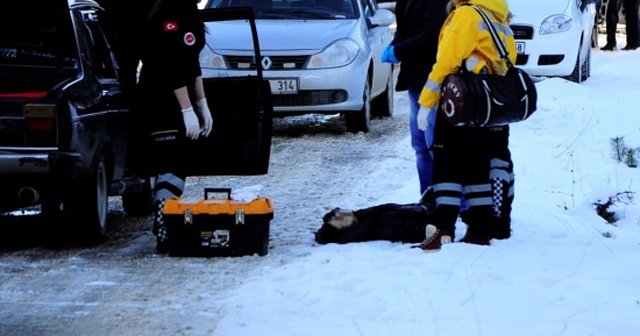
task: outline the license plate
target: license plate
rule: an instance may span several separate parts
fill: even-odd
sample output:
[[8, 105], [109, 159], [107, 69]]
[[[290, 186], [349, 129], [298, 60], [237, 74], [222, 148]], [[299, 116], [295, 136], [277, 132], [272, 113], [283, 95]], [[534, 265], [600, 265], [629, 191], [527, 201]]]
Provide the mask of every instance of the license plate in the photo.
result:
[[525, 54], [525, 42], [516, 42], [516, 46], [517, 54]]
[[269, 81], [271, 89], [272, 94], [277, 95], [294, 94], [298, 94], [298, 79], [294, 78], [290, 78], [286, 79], [270, 79]]

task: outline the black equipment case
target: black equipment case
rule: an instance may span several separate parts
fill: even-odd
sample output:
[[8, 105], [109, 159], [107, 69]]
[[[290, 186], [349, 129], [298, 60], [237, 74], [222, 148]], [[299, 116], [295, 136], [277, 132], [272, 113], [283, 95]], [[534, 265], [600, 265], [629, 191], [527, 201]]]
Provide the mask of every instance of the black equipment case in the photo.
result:
[[[266, 255], [268, 251], [269, 231], [270, 221], [273, 217], [273, 208], [269, 198], [258, 197], [249, 202], [231, 200], [231, 189], [223, 188], [205, 188], [205, 198], [195, 201], [188, 201], [176, 198], [166, 200], [163, 210], [164, 220], [168, 231], [170, 256], [191, 256], [202, 257], [225, 256], [240, 256], [256, 254], [262, 256]], [[209, 198], [211, 193], [224, 194], [224, 198]]]
[[[181, 160], [174, 160], [172, 172], [187, 176], [248, 175], [259, 175], [268, 173], [272, 132], [272, 119], [273, 109], [269, 82], [263, 78], [261, 62], [255, 62], [255, 74], [239, 77], [204, 77], [202, 82], [213, 119], [213, 129], [208, 137], [200, 137], [197, 141], [186, 140], [179, 144], [177, 148], [170, 148], [169, 152], [177, 152]], [[238, 7], [240, 8], [204, 9], [199, 12], [205, 24], [223, 21], [239, 20], [248, 22], [251, 34], [246, 37], [252, 39], [254, 50], [253, 59], [262, 60], [253, 11], [248, 7]], [[207, 27], [214, 33], [215, 27]]]

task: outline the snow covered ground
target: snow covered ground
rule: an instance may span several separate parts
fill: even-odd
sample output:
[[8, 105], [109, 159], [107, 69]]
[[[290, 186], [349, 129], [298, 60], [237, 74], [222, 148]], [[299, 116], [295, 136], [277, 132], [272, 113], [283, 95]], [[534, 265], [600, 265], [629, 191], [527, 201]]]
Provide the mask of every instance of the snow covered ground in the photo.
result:
[[[269, 255], [232, 258], [175, 258], [155, 255], [150, 218], [136, 219], [124, 217], [117, 198], [111, 201], [109, 241], [99, 247], [84, 249], [68, 247], [54, 249], [43, 247], [40, 241], [4, 248], [0, 256], [0, 335], [399, 335], [637, 335], [640, 325], [640, 213], [636, 192], [640, 189], [640, 170], [613, 160], [610, 139], [622, 136], [629, 148], [640, 148], [640, 51], [605, 53], [594, 49], [592, 57], [592, 77], [581, 85], [554, 78], [538, 82], [538, 110], [529, 120], [512, 126], [511, 147], [515, 162], [516, 184], [512, 238], [485, 247], [458, 243], [447, 245], [438, 253], [425, 253], [406, 244], [381, 241], [342, 245], [316, 245], [312, 233], [320, 227], [322, 215], [335, 206], [355, 209], [388, 202], [409, 203], [418, 200], [418, 184], [407, 129], [408, 102], [404, 93], [397, 94], [394, 118], [373, 121], [369, 134], [347, 134], [339, 117], [294, 118], [276, 121], [269, 175], [254, 177], [201, 177], [188, 179], [186, 197], [201, 197], [203, 187], [261, 188], [261, 194], [272, 198], [274, 206]], [[624, 192], [633, 192], [636, 198], [620, 200], [612, 208], [621, 219], [612, 225], [597, 215], [593, 204]], [[465, 228], [460, 222], [456, 236], [462, 237]], [[24, 232], [27, 237], [38, 232]]]

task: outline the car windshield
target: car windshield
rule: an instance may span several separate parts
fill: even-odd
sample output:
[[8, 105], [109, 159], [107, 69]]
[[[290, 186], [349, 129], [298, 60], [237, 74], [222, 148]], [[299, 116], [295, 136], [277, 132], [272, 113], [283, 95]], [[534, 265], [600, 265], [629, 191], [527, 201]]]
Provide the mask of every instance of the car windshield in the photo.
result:
[[357, 11], [353, 0], [211, 0], [208, 5], [209, 8], [248, 7], [252, 7], [254, 11], [256, 19], [288, 20], [293, 19], [316, 20], [339, 19], [353, 19], [357, 17]]

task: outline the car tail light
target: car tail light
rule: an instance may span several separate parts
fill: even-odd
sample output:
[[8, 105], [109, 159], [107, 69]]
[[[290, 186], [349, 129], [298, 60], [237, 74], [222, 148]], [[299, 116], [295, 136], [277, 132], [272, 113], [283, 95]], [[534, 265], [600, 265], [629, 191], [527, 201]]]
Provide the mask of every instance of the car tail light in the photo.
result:
[[25, 136], [26, 144], [32, 146], [56, 146], [57, 140], [57, 129], [56, 106], [52, 104], [41, 104], [29, 103], [24, 105], [24, 114], [26, 131]]
[[26, 92], [4, 93], [0, 93], [0, 99], [40, 99], [44, 98], [47, 94], [47, 92], [45, 91], [36, 91], [32, 92]]

